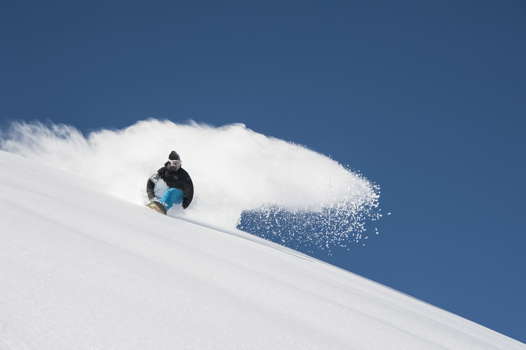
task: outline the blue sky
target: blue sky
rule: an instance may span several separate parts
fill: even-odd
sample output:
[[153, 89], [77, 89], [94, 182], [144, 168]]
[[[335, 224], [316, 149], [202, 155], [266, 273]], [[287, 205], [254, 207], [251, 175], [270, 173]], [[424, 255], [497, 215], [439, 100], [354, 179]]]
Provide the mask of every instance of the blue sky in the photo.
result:
[[216, 125], [240, 122], [259, 132], [306, 145], [360, 171], [382, 187], [382, 208], [393, 213], [380, 222], [381, 235], [370, 240], [367, 247], [335, 252], [332, 257], [318, 251], [319, 257], [525, 342], [526, 281], [524, 249], [526, 240], [523, 222], [526, 168], [525, 164], [526, 70], [526, 5], [519, 1], [394, 2], [312, 1], [247, 2], [179, 1], [3, 2], [0, 6], [0, 121], [3, 126], [14, 120], [43, 120], [74, 125], [84, 131], [112, 127], [123, 127], [150, 116], [180, 121], [191, 119]]

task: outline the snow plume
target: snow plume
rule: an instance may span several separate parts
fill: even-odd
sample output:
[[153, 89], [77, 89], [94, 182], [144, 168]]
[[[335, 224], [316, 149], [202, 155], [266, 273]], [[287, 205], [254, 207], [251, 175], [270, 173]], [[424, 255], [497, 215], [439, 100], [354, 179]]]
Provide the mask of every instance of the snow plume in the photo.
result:
[[286, 243], [296, 240], [319, 247], [344, 246], [362, 237], [367, 222], [379, 218], [378, 204], [379, 192], [376, 186], [328, 157], [302, 146], [257, 133], [240, 124], [217, 127], [194, 123], [182, 124], [150, 119], [120, 130], [100, 130], [84, 135], [73, 127], [64, 125], [45, 125], [38, 123], [14, 123], [0, 140], [0, 147], [5, 150], [88, 179], [96, 189], [136, 204], [146, 203], [145, 185], [147, 179], [165, 162], [170, 151], [175, 150], [180, 154], [184, 168], [191, 174], [195, 188], [194, 203], [186, 210], [174, 209], [168, 214], [213, 224], [227, 229], [240, 228]]

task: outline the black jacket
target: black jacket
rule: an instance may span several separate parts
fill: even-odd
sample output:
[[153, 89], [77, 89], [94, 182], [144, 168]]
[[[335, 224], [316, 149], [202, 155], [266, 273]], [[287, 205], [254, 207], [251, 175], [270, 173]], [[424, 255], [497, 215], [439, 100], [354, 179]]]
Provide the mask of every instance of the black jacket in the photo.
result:
[[182, 204], [183, 208], [187, 208], [191, 202], [193, 198], [193, 194], [194, 190], [192, 181], [188, 173], [182, 168], [181, 168], [175, 172], [168, 172], [166, 166], [164, 166], [158, 170], [156, 174], [152, 175], [147, 182], [147, 194], [149, 199], [151, 200], [155, 198], [155, 193], [154, 191], [156, 183], [161, 179], [166, 183], [168, 187], [177, 188], [183, 191], [183, 200]]

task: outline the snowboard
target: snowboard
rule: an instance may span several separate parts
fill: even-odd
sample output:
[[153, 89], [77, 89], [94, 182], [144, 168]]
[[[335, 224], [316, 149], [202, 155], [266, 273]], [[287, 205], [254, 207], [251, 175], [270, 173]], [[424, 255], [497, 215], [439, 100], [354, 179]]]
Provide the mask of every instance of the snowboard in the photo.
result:
[[164, 206], [158, 202], [154, 201], [151, 201], [147, 204], [146, 205], [147, 207], [153, 209], [153, 210], [165, 215], [166, 215], [166, 210]]

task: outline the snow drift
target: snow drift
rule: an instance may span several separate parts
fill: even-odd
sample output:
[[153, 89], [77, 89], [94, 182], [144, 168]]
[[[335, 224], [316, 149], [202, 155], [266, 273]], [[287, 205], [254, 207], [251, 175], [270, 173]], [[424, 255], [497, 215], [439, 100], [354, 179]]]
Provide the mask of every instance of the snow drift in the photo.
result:
[[170, 150], [175, 149], [181, 156], [184, 168], [191, 174], [195, 187], [195, 200], [187, 211], [172, 211], [172, 215], [182, 216], [230, 229], [235, 229], [243, 212], [256, 213], [254, 226], [265, 226], [274, 234], [288, 235], [286, 230], [296, 226], [290, 218], [278, 223], [275, 212], [310, 213], [314, 215], [302, 215], [300, 221], [308, 224], [300, 232], [309, 234], [301, 239], [319, 242], [320, 247], [335, 244], [343, 245], [356, 234], [364, 232], [366, 223], [379, 217], [378, 206], [379, 192], [377, 186], [328, 157], [301, 146], [257, 133], [240, 124], [215, 127], [193, 123], [181, 124], [153, 119], [139, 122], [123, 130], [99, 130], [85, 136], [73, 127], [62, 125], [45, 126], [38, 123], [16, 123], [0, 139], [0, 148], [89, 179], [97, 190], [136, 204], [145, 203], [145, 180], [164, 163]]
[[357, 276], [240, 231], [215, 230], [205, 225], [160, 215], [148, 209], [92, 190], [91, 183], [53, 168], [39, 165], [37, 172], [33, 161], [0, 150], [0, 350], [60, 350], [229, 349], [370, 349], [417, 350], [428, 349], [489, 350], [525, 350], [525, 345], [488, 329]]

